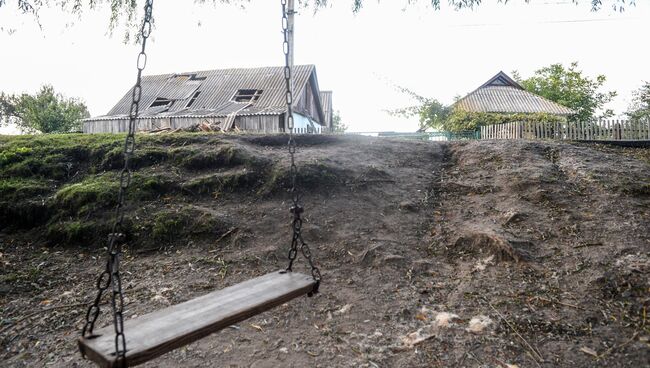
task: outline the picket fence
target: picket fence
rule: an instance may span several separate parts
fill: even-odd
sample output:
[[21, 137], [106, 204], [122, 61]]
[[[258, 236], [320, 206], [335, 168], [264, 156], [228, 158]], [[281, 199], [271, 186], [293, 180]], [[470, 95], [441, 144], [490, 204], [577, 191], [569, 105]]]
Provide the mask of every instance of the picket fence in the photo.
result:
[[481, 139], [541, 139], [594, 141], [599, 140], [650, 140], [650, 121], [614, 120], [599, 120], [601, 121], [572, 123], [566, 122], [547, 123], [537, 122], [514, 122], [485, 126], [481, 126]]

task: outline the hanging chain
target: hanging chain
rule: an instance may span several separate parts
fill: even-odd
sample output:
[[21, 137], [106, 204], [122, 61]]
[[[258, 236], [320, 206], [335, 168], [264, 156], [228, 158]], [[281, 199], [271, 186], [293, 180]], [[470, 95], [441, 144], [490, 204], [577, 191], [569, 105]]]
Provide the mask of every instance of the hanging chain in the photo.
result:
[[287, 9], [287, 0], [281, 0], [282, 10], [282, 26], [284, 38], [283, 45], [283, 50], [285, 58], [284, 76], [286, 87], [286, 96], [287, 112], [285, 120], [285, 125], [289, 132], [288, 150], [290, 155], [290, 162], [291, 192], [292, 205], [290, 211], [293, 215], [292, 226], [293, 235], [291, 245], [288, 256], [289, 262], [286, 271], [292, 271], [292, 267], [298, 252], [298, 246], [300, 243], [300, 250], [309, 263], [312, 276], [316, 283], [313, 290], [309, 295], [317, 294], [321, 279], [321, 274], [319, 269], [314, 264], [310, 248], [303, 240], [301, 230], [303, 219], [302, 221], [301, 215], [304, 210], [300, 203], [300, 196], [297, 189], [297, 181], [298, 169], [295, 160], [295, 155], [297, 147], [294, 136], [293, 101], [293, 88], [292, 67], [290, 57], [290, 53], [289, 32], [288, 12], [294, 9]]
[[120, 173], [120, 182], [112, 229], [107, 241], [107, 262], [104, 270], [100, 275], [96, 283], [97, 293], [92, 305], [88, 309], [86, 315], [86, 321], [82, 331], [84, 337], [92, 336], [95, 323], [100, 313], [100, 303], [104, 292], [111, 286], [112, 290], [111, 301], [115, 334], [115, 355], [121, 365], [125, 366], [126, 343], [123, 318], [124, 302], [120, 272], [119, 267], [123, 241], [124, 241], [123, 230], [125, 195], [131, 181], [132, 175], [130, 163], [135, 147], [135, 135], [139, 106], [142, 95], [141, 77], [147, 62], [147, 56], [145, 52], [146, 43], [151, 31], [152, 25], [151, 21], [153, 0], [146, 0], [144, 11], [144, 20], [139, 33], [141, 40], [141, 49], [137, 59], [137, 78], [132, 94], [132, 101], [129, 113], [129, 120], [128, 133], [125, 139], [123, 152], [124, 158], [124, 166]]

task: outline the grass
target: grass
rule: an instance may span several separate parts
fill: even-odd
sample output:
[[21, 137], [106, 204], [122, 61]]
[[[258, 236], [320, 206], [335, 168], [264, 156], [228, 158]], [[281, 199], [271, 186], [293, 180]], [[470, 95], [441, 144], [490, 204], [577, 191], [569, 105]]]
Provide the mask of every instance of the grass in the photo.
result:
[[180, 166], [189, 170], [194, 170], [217, 169], [227, 167], [232, 167], [242, 165], [250, 161], [243, 151], [232, 146], [222, 146], [215, 150], [206, 151], [204, 150], [183, 148], [175, 150], [174, 153], [177, 158]]
[[[58, 134], [60, 135], [0, 136], [0, 228], [15, 226], [32, 229], [54, 243], [75, 243], [90, 242], [99, 237], [104, 238], [112, 220], [112, 211], [117, 204], [120, 172], [123, 165], [123, 151], [124, 134]], [[131, 184], [127, 192], [127, 229], [133, 236], [145, 239], [166, 240], [178, 234], [201, 234], [218, 232], [222, 225], [217, 219], [192, 209], [169, 209], [164, 203], [212, 199], [228, 193], [245, 193], [252, 196], [279, 193], [288, 187], [290, 180], [286, 166], [275, 166], [270, 159], [218, 134], [192, 133], [179, 134], [141, 135], [136, 136], [137, 147], [131, 162], [133, 173]], [[345, 177], [342, 173], [323, 163], [313, 162], [300, 168], [300, 184], [307, 190], [342, 182]]]
[[218, 197], [222, 193], [241, 191], [245, 191], [251, 189], [260, 184], [262, 178], [262, 174], [248, 169], [243, 169], [232, 172], [220, 173], [197, 177], [188, 181], [183, 184], [182, 188], [187, 194], [196, 195], [208, 194], [214, 197]]
[[92, 209], [114, 206], [117, 202], [117, 194], [119, 187], [117, 176], [111, 173], [89, 177], [82, 181], [64, 186], [55, 193], [52, 205], [66, 210], [72, 213], [84, 213]]
[[219, 234], [225, 232], [230, 227], [224, 221], [212, 214], [189, 206], [184, 206], [179, 208], [160, 212], [155, 215], [152, 223], [150, 233], [153, 239], [163, 241], [172, 241], [177, 237], [185, 237], [188, 235]]
[[55, 222], [47, 226], [46, 235], [50, 243], [59, 244], [64, 244], [68, 245], [73, 244], [78, 244], [86, 242], [93, 242], [96, 237], [99, 233], [105, 234], [109, 231], [107, 226], [104, 230], [98, 223], [91, 221], [85, 221], [73, 220], [75, 221], [61, 222]]

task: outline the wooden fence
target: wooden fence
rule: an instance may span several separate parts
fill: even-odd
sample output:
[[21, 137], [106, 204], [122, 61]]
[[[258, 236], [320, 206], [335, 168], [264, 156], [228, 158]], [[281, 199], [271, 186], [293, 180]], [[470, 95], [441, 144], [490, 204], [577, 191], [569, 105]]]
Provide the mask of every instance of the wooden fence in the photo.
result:
[[481, 139], [543, 139], [566, 140], [585, 140], [589, 141], [596, 140], [650, 140], [650, 121], [614, 120], [600, 120], [602, 121], [572, 123], [566, 122], [549, 123], [533, 122], [515, 122], [484, 126], [481, 127]]
[[384, 138], [395, 138], [430, 141], [445, 141], [468, 140], [473, 140], [480, 139], [480, 131], [471, 131], [449, 132], [445, 131], [427, 132], [404, 132], [382, 131], [367, 131], [365, 132], [345, 132], [346, 135], [359, 135]]

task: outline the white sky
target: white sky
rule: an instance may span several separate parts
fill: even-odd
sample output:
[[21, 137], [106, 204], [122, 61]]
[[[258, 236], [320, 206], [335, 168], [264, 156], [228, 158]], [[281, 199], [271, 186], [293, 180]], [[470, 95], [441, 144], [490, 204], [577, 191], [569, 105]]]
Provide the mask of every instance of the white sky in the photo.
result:
[[[474, 10], [455, 11], [447, 6], [436, 12], [424, 1], [406, 8], [406, 0], [367, 1], [363, 10], [354, 16], [351, 11], [351, 0], [341, 0], [315, 14], [309, 9], [302, 9], [296, 19], [296, 64], [316, 64], [321, 89], [334, 90], [334, 107], [353, 131], [414, 131], [417, 127], [417, 119], [396, 119], [382, 110], [409, 105], [413, 102], [393, 89], [388, 81], [405, 86], [422, 95], [434, 97], [445, 103], [452, 103], [454, 96], [467, 94], [502, 69], [507, 73], [517, 69], [524, 78], [537, 69], [552, 63], [578, 61], [587, 75], [605, 74], [608, 79], [606, 87], [619, 92], [619, 97], [609, 106], [619, 113], [625, 112], [633, 90], [650, 78], [650, 0], [636, 0], [637, 5], [619, 14], [606, 5], [600, 12], [590, 12], [589, 0], [581, 0], [578, 6], [570, 0], [531, 0], [530, 4], [515, 0], [506, 5], [489, 0]], [[17, 16], [12, 0], [0, 9], [0, 47], [1, 53], [0, 92], [34, 92], [46, 82], [67, 96], [82, 97], [93, 115], [105, 114], [134, 83], [137, 45], [123, 43], [120, 29], [111, 37], [107, 31], [109, 13], [107, 7], [93, 12], [72, 23], [58, 10], [44, 10], [41, 15], [42, 30], [27, 16]], [[280, 1], [253, 0], [243, 8], [230, 5], [197, 5], [192, 1], [159, 1], [154, 2], [155, 27], [147, 51], [149, 57], [145, 75], [233, 67], [278, 65], [283, 64]], [[17, 29], [12, 35], [6, 29]]]

